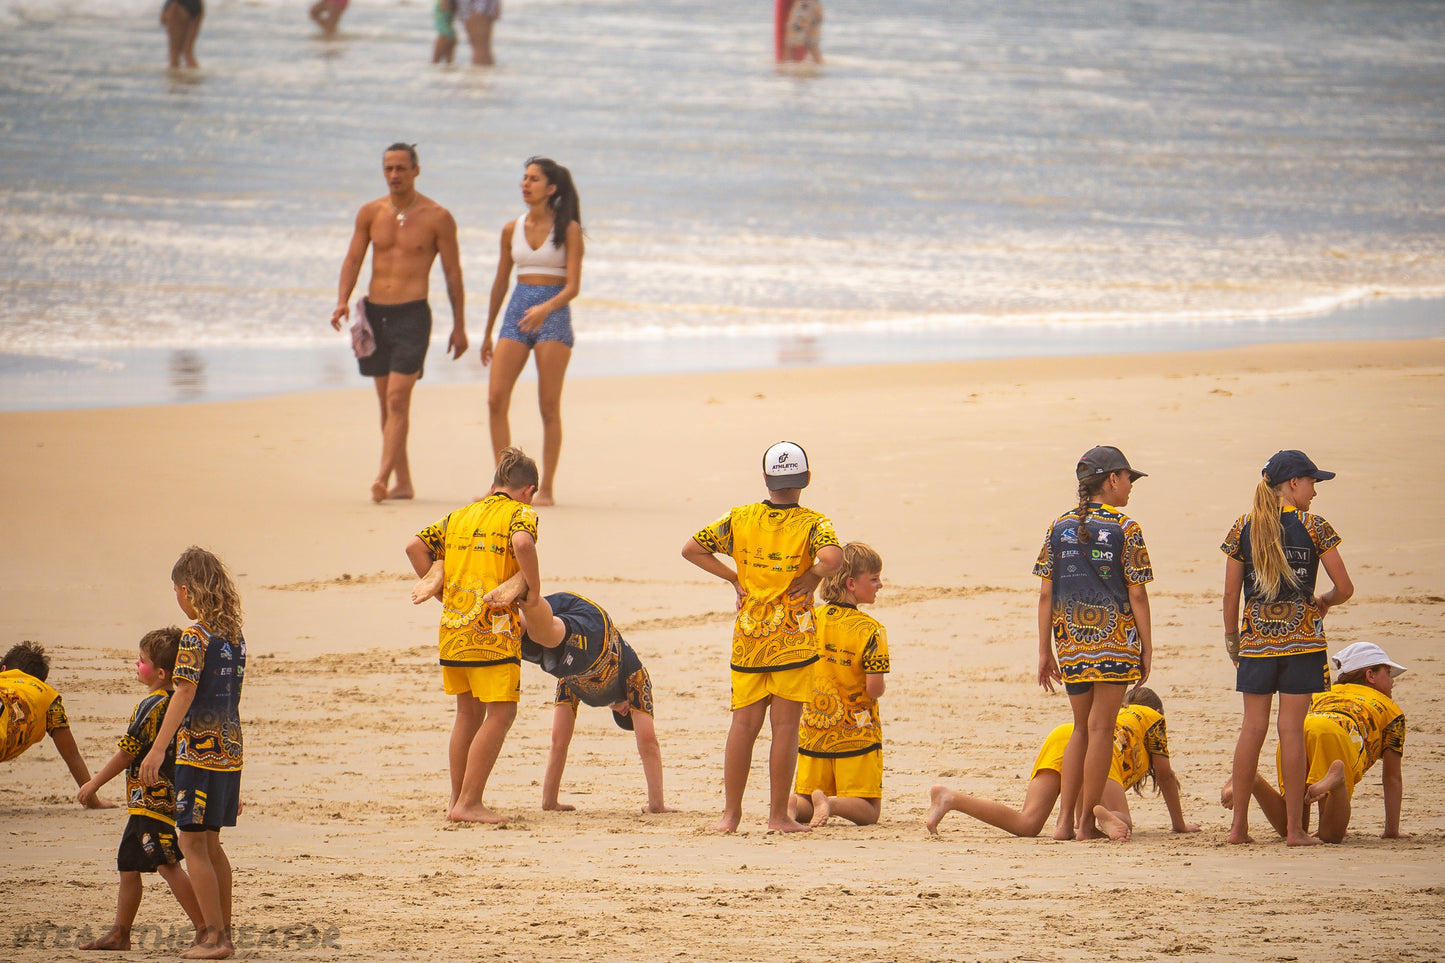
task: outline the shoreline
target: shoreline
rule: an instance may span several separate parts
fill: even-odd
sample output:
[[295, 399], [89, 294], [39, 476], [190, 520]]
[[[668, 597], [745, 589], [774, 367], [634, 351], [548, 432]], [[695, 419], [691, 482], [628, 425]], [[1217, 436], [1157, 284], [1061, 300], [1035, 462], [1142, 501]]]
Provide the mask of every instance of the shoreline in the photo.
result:
[[[1314, 316], [1220, 321], [1025, 323], [1002, 321], [958, 327], [919, 328], [886, 332], [713, 337], [583, 340], [568, 370], [572, 378], [584, 378], [860, 365], [1206, 351], [1252, 345], [1373, 340], [1418, 340], [1445, 337], [1445, 297], [1375, 299], [1345, 306]], [[335, 342], [294, 345], [75, 349], [55, 356], [0, 353], [0, 411], [67, 410], [181, 404], [269, 397], [308, 391], [368, 387], [340, 334]], [[458, 364], [446, 358], [444, 337], [434, 341], [423, 386], [487, 382], [475, 342]], [[529, 365], [521, 380], [535, 377]]]

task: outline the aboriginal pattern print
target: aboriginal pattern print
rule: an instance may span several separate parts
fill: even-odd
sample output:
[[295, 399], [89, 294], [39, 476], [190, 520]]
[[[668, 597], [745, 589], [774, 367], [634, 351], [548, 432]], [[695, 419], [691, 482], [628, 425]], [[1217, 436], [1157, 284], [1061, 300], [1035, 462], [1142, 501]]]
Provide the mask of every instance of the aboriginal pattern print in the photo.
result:
[[1128, 597], [1129, 587], [1153, 580], [1151, 563], [1139, 524], [1107, 504], [1091, 511], [1086, 525], [1094, 540], [1082, 544], [1078, 537], [1079, 516], [1077, 510], [1064, 513], [1050, 525], [1033, 571], [1036, 576], [1051, 581], [1051, 616], [1053, 641], [1061, 673], [1066, 682], [1127, 682], [1139, 679], [1142, 648]]
[[1320, 557], [1340, 543], [1341, 538], [1326, 520], [1317, 515], [1288, 508], [1280, 514], [1286, 557], [1300, 582], [1300, 588], [1272, 601], [1262, 598], [1255, 579], [1250, 542], [1250, 527], [1247, 514], [1237, 519], [1221, 546], [1221, 551], [1244, 566], [1240, 657], [1284, 656], [1323, 651], [1327, 647], [1323, 617], [1313, 601]]
[[812, 611], [806, 602], [794, 602], [786, 597], [786, 590], [796, 577], [809, 570], [821, 548], [839, 545], [832, 523], [818, 512], [799, 506], [779, 506], [764, 502], [740, 506], [693, 536], [706, 551], [730, 555], [736, 563], [738, 578], [746, 596], [737, 612], [730, 661], [733, 669], [744, 672], [769, 672], [807, 666], [817, 659]]
[[498, 492], [451, 513], [416, 535], [444, 565], [443, 611], [439, 629], [439, 657], [444, 664], [456, 666], [482, 666], [518, 660], [521, 630], [516, 608], [492, 608], [485, 603], [483, 596], [519, 572], [511, 538], [521, 531], [538, 538], [538, 518], [535, 509]]
[[168, 746], [160, 770], [161, 781], [154, 785], [146, 785], [140, 778], [141, 764], [154, 743], [170, 701], [171, 692], [154, 692], [137, 704], [126, 731], [119, 740], [118, 749], [134, 758], [126, 770], [127, 804], [130, 814], [148, 816], [174, 825], [175, 808], [174, 787], [175, 765], [175, 742]]
[[1166, 725], [1163, 716], [1146, 706], [1130, 705], [1122, 708], [1116, 718], [1114, 760], [1119, 772], [1121, 785], [1127, 790], [1136, 788], [1153, 766], [1149, 757], [1153, 754], [1169, 756]]
[[881, 722], [876, 701], [868, 696], [865, 687], [867, 674], [888, 673], [890, 660], [886, 631], [875, 619], [853, 606], [839, 603], [829, 603], [816, 608], [818, 659], [813, 671], [813, 694], [803, 709], [799, 748], [800, 755], [833, 758], [862, 755], [881, 747]]
[[55, 730], [70, 728], [60, 697], [54, 688], [37, 678], [16, 668], [0, 673], [0, 762], [14, 758]]
[[1363, 753], [1359, 772], [1365, 772], [1378, 761], [1386, 749], [1403, 754], [1406, 730], [1404, 713], [1392, 699], [1370, 686], [1361, 684], [1336, 684], [1327, 691], [1313, 696], [1310, 714], [1326, 716], [1343, 727]]
[[186, 629], [179, 645], [173, 676], [177, 682], [195, 685], [196, 694], [176, 736], [176, 762], [218, 771], [239, 771], [243, 764], [243, 745], [239, 709], [246, 659], [246, 646], [243, 638], [232, 641], [212, 633], [200, 622]]

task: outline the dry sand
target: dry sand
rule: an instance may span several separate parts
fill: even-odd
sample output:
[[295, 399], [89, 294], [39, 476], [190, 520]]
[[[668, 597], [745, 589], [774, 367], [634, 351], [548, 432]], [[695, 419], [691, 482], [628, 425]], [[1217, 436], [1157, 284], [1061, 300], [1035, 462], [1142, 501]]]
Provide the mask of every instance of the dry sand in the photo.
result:
[[[171, 562], [188, 543], [208, 545], [232, 565], [245, 600], [250, 660], [244, 699], [246, 812], [224, 841], [235, 867], [235, 916], [242, 958], [353, 960], [505, 959], [732, 960], [1428, 960], [1445, 956], [1445, 818], [1439, 685], [1445, 592], [1445, 340], [1254, 348], [1213, 353], [573, 380], [558, 506], [542, 510], [540, 552], [547, 589], [577, 589], [609, 608], [654, 675], [671, 816], [638, 816], [644, 793], [634, 748], [604, 710], [584, 710], [562, 791], [578, 813], [539, 811], [552, 685], [525, 666], [522, 705], [486, 799], [513, 820], [506, 829], [447, 825], [445, 745], [453, 714], [435, 668], [435, 607], [412, 608], [403, 546], [414, 532], [484, 490], [489, 476], [484, 385], [422, 387], [415, 401], [411, 450], [420, 500], [372, 506], [366, 494], [378, 446], [372, 393], [351, 391], [177, 407], [1, 415], [0, 644], [31, 637], [45, 643], [78, 740], [93, 770], [110, 755], [140, 690], [130, 665], [143, 630], [183, 620], [167, 584]], [[873, 611], [889, 628], [894, 666], [885, 700], [886, 796], [881, 824], [784, 837], [765, 832], [766, 736], [759, 743], [741, 832], [728, 838], [705, 831], [720, 810], [731, 592], [678, 557], [685, 538], [732, 505], [760, 497], [759, 453], [785, 436], [807, 445], [816, 471], [805, 501], [884, 555], [886, 587]], [[1216, 790], [1227, 773], [1240, 712], [1219, 630], [1220, 539], [1248, 502], [1262, 462], [1278, 447], [1300, 447], [1338, 475], [1314, 504], [1338, 528], [1358, 595], [1328, 618], [1333, 645], [1371, 638], [1412, 669], [1395, 691], [1408, 716], [1403, 840], [1383, 840], [1378, 768], [1357, 791], [1354, 833], [1344, 845], [1290, 852], [1255, 811], [1256, 846], [1229, 848]], [[1155, 686], [1163, 697], [1187, 815], [1203, 832], [1174, 836], [1161, 799], [1132, 797], [1136, 836], [1125, 844], [1017, 840], [954, 813], [932, 839], [921, 824], [933, 782], [1019, 803], [1037, 742], [1068, 713], [1064, 698], [1037, 689], [1034, 560], [1048, 520], [1073, 502], [1072, 462], [1094, 443], [1118, 444], [1147, 473], [1127, 510], [1141, 522], [1154, 560]], [[84, 812], [49, 741], [0, 769], [0, 960], [73, 959], [76, 934], [108, 926], [117, 894], [113, 857], [124, 812]], [[171, 933], [185, 919], [158, 878], [149, 882], [139, 921]], [[538, 448], [536, 415], [523, 383], [513, 410], [518, 442]], [[143, 956], [168, 958], [175, 948], [149, 932]]]

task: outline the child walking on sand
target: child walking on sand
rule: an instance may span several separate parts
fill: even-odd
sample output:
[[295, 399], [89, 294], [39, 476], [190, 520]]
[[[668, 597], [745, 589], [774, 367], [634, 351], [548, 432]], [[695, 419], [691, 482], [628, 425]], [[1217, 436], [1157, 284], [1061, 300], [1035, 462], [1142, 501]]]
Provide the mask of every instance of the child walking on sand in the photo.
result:
[[1142, 685], [1149, 676], [1152, 658], [1152, 635], [1146, 584], [1154, 576], [1140, 526], [1121, 511], [1128, 503], [1133, 483], [1146, 474], [1133, 469], [1118, 448], [1100, 445], [1084, 453], [1076, 467], [1079, 503], [1051, 524], [1033, 572], [1042, 579], [1038, 613], [1039, 647], [1038, 682], [1051, 693], [1055, 682], [1063, 680], [1075, 721], [1063, 758], [1061, 777], [1061, 812], [1071, 815], [1056, 828], [1055, 839], [1102, 839], [1095, 815], [1108, 779], [1116, 717], [1129, 684]]
[[420, 579], [411, 596], [416, 605], [436, 596], [444, 604], [439, 628], [439, 647], [445, 693], [457, 697], [456, 717], [448, 751], [452, 793], [446, 818], [453, 821], [504, 823], [505, 818], [482, 804], [486, 784], [515, 717], [520, 693], [520, 643], [522, 631], [516, 602], [493, 609], [483, 597], [520, 571], [525, 577], [529, 598], [542, 598], [536, 543], [539, 519], [531, 504], [539, 479], [537, 464], [517, 448], [507, 447], [500, 453], [490, 495], [447, 515], [412, 538], [405, 551]]
[[223, 959], [232, 955], [232, 869], [221, 843], [221, 828], [235, 826], [239, 812], [243, 746], [239, 707], [246, 662], [239, 595], [224, 564], [209, 551], [193, 546], [181, 554], [171, 574], [179, 608], [196, 622], [185, 630], [178, 645], [174, 674], [175, 688], [153, 742], [140, 767], [138, 777], [143, 786], [159, 787], [168, 752], [173, 749], [175, 764], [175, 816], [180, 846], [204, 923], [196, 943], [181, 955], [189, 959]]
[[859, 825], [872, 825], [880, 818], [883, 763], [878, 699], [884, 694], [890, 659], [886, 629], [858, 606], [873, 603], [881, 587], [882, 560], [875, 550], [859, 541], [843, 545], [844, 567], [821, 582], [820, 593], [824, 601], [814, 612], [819, 660], [814, 666], [812, 695], [802, 714], [793, 814], [817, 828], [835, 814]]
[[[1403, 783], [1401, 766], [1406, 730], [1404, 713], [1393, 699], [1393, 680], [1406, 671], [1373, 642], [1358, 642], [1345, 647], [1330, 659], [1339, 674], [1330, 690], [1315, 695], [1303, 723], [1308, 767], [1305, 830], [1308, 826], [1308, 808], [1318, 803], [1321, 812], [1316, 837], [1327, 843], [1341, 843], [1348, 832], [1355, 787], [1376, 762], [1381, 762], [1385, 820], [1381, 838], [1399, 838]], [[1252, 794], [1277, 832], [1286, 837], [1289, 829], [1285, 799], [1275, 787], [1257, 775]], [[1220, 799], [1227, 809], [1233, 806], [1232, 784], [1226, 784]], [[1276, 772], [1282, 777], [1282, 754], [1277, 751]]]
[[[714, 830], [733, 833], [738, 827], [755, 741], [765, 719], [771, 719], [769, 828], [785, 833], [809, 830], [788, 813], [798, 749], [800, 717], [812, 691], [812, 666], [818, 660], [810, 597], [820, 580], [838, 571], [845, 560], [830, 521], [822, 514], [799, 506], [800, 493], [811, 482], [806, 452], [793, 442], [778, 442], [765, 452], [762, 471], [769, 495], [764, 501], [737, 507], [689, 539], [682, 549], [683, 558], [733, 585], [737, 610], [731, 654], [731, 721], [724, 757], [725, 809]], [[720, 554], [733, 557], [735, 569], [716, 557]]]
[[[1328, 609], [1351, 598], [1353, 586], [1337, 548], [1341, 538], [1325, 519], [1308, 511], [1318, 482], [1334, 478], [1336, 473], [1321, 470], [1300, 450], [1279, 450], [1263, 468], [1251, 511], [1237, 519], [1220, 548], [1227, 556], [1222, 606], [1226, 647], [1237, 668], [1236, 690], [1242, 693], [1244, 714], [1233, 761], [1231, 786], [1254, 786], [1259, 756], [1268, 730], [1274, 692], [1279, 692], [1278, 730], [1281, 773], [1287, 810], [1287, 845], [1314, 845], [1321, 841], [1304, 830], [1306, 775], [1304, 721], [1313, 694], [1330, 688], [1323, 619]], [[1228, 843], [1252, 843], [1248, 830], [1248, 796], [1234, 807]], [[1315, 589], [1319, 566], [1323, 565], [1333, 588], [1316, 596]], [[1241, 590], [1243, 594], [1243, 620], [1241, 625]]]
[[[41, 645], [30, 640], [13, 645], [0, 662], [0, 762], [13, 759], [49, 735], [78, 786], [84, 786], [91, 777], [71, 731], [59, 693], [47, 683], [50, 661]], [[93, 796], [81, 802], [88, 808], [114, 808], [114, 804], [101, 801]]]
[[140, 641], [135, 674], [149, 694], [137, 704], [115, 755], [79, 790], [79, 800], [86, 805], [96, 798], [96, 792], [124, 769], [127, 776], [128, 817], [117, 856], [120, 883], [115, 920], [108, 934], [78, 947], [83, 950], [129, 950], [131, 930], [144, 892], [142, 873], [159, 873], [194, 924], [198, 940], [206, 925], [188, 875], [182, 867], [175, 823], [175, 768], [174, 741], [167, 744], [158, 784], [146, 785], [140, 779], [141, 761], [155, 742], [173, 692], [172, 677], [182, 634], [179, 628], [173, 626], [148, 632]]
[[[1133, 825], [1125, 792], [1132, 788], [1138, 795], [1144, 779], [1148, 777], [1165, 800], [1174, 833], [1199, 832], [1200, 826], [1186, 822], [1182, 810], [1179, 781], [1172, 770], [1161, 698], [1151, 689], [1139, 686], [1130, 693], [1129, 703], [1118, 711], [1114, 733], [1111, 764], [1106, 785], [1094, 813], [1097, 825], [1113, 840], [1126, 841], [1131, 837]], [[958, 811], [1020, 837], [1037, 837], [1061, 794], [1061, 777], [1066, 745], [1075, 726], [1069, 722], [1052, 729], [1038, 752], [1021, 810], [1015, 810], [1000, 802], [962, 793], [937, 784], [930, 791], [931, 806], [925, 825], [934, 835], [947, 812]], [[1075, 825], [1077, 814], [1060, 808], [1055, 830], [1068, 831]]]

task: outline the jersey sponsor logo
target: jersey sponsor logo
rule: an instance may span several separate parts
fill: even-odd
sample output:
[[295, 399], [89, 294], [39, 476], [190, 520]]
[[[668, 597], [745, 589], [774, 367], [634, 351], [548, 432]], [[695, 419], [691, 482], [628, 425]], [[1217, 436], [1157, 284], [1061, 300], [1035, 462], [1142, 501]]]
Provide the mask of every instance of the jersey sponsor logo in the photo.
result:
[[1095, 548], [1091, 550], [1090, 557], [1095, 560], [1113, 560], [1115, 554], [1111, 551], [1107, 551]]
[[1096, 536], [1098, 541], [1102, 544], [1109, 544], [1112, 533], [1109, 530], [1105, 529], [1099, 531]]

